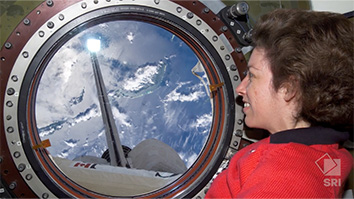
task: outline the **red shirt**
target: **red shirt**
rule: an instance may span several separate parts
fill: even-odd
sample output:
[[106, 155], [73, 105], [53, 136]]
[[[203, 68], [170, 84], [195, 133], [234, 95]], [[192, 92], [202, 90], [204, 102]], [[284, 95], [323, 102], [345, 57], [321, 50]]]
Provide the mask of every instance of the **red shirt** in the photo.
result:
[[342, 197], [342, 188], [353, 166], [353, 158], [347, 150], [340, 148], [337, 142], [347, 139], [347, 134], [330, 129], [318, 127], [310, 127], [312, 128], [297, 129], [276, 133], [237, 152], [231, 160], [228, 168], [218, 175], [212, 184], [206, 195], [206, 198], [337, 198]]

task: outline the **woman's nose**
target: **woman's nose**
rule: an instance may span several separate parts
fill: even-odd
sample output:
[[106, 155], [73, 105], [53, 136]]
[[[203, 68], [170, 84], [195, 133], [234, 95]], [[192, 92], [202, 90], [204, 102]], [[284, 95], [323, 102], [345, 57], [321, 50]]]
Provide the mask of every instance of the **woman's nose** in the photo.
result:
[[236, 91], [238, 95], [244, 96], [246, 91], [246, 87], [247, 83], [246, 83], [248, 80], [248, 74], [241, 82], [238, 86], [237, 85]]

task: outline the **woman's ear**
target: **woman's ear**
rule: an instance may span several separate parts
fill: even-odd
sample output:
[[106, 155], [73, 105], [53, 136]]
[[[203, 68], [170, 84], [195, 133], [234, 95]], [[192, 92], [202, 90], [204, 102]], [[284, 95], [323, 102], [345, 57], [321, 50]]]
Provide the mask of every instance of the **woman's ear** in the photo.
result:
[[283, 98], [286, 102], [289, 102], [296, 97], [298, 90], [299, 87], [297, 79], [293, 76], [292, 76], [290, 77], [289, 77], [288, 81], [282, 84], [281, 88], [280, 89], [281, 94], [282, 92]]

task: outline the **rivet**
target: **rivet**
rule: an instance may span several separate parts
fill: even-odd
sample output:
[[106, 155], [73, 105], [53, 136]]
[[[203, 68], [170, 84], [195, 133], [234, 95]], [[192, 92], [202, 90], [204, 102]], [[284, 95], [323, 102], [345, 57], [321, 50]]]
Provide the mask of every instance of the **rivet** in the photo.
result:
[[242, 137], [243, 132], [241, 132], [243, 131], [239, 129], [237, 130], [236, 131], [235, 135], [241, 137]]
[[63, 14], [60, 14], [58, 17], [60, 21], [61, 19], [61, 21], [65, 19], [63, 18], [65, 18]]
[[227, 26], [223, 26], [221, 30], [224, 32], [226, 32], [228, 30]]
[[38, 33], [40, 37], [43, 37], [45, 35], [44, 31], [39, 31]]
[[238, 146], [238, 142], [236, 141], [234, 141], [233, 144], [233, 146], [236, 146], [234, 147]]
[[25, 164], [22, 163], [18, 165], [18, 169], [20, 172], [24, 171], [26, 167]]
[[217, 41], [218, 39], [218, 37], [216, 36], [214, 36], [212, 37], [213, 41]]
[[9, 186], [10, 191], [11, 190], [14, 190], [16, 188], [17, 184], [16, 182], [12, 182]]
[[1, 194], [5, 193], [5, 189], [4, 188], [0, 188], [0, 194]]
[[52, 0], [47, 0], [46, 2], [47, 6], [52, 7], [54, 3]]
[[201, 20], [198, 19], [196, 22], [196, 23], [198, 26], [202, 24]]
[[2, 163], [3, 159], [4, 158], [0, 156], [0, 163]]
[[42, 198], [46, 199], [49, 198], [49, 194], [47, 193], [43, 193], [42, 196]]
[[192, 17], [193, 19], [194, 15], [192, 12], [188, 12], [187, 14], [187, 18], [191, 19]]
[[176, 10], [179, 14], [180, 13], [182, 12], [182, 8], [181, 7], [177, 7]]
[[197, 196], [196, 199], [202, 199], [202, 197], [201, 196]]
[[7, 107], [12, 107], [13, 105], [14, 104], [10, 101], [7, 101], [6, 104]]
[[232, 20], [230, 23], [230, 26], [234, 26], [235, 24]]
[[232, 71], [236, 71], [237, 69], [236, 65], [232, 64], [230, 67], [230, 68]]
[[105, 1], [110, 2], [112, 0], [107, 0]]
[[25, 50], [22, 54], [24, 58], [28, 58], [29, 57], [29, 53], [26, 51]]
[[204, 190], [204, 194], [206, 194], [207, 193], [209, 189], [207, 188], [205, 189]]
[[83, 9], [87, 8], [87, 5], [84, 1], [81, 5], [81, 6]]
[[22, 34], [20, 32], [16, 32], [16, 35], [19, 36]]
[[7, 120], [11, 120], [12, 118], [12, 116], [11, 115], [7, 115], [6, 118]]
[[237, 51], [235, 52], [241, 53], [242, 52], [242, 48], [239, 47], [235, 49]]
[[237, 122], [237, 124], [241, 125], [243, 122], [242, 118], [241, 120], [240, 118]]
[[15, 92], [16, 91], [12, 88], [9, 88], [7, 91], [8, 96], [9, 95], [13, 95]]
[[37, 10], [36, 13], [38, 15], [42, 12], [39, 10]]
[[226, 60], [230, 60], [231, 56], [230, 58], [230, 55], [226, 55], [225, 58]]
[[225, 50], [225, 47], [224, 46], [220, 46], [221, 51], [222, 50]]
[[5, 48], [8, 49], [9, 49], [13, 46], [12, 45], [10, 42], [6, 42], [5, 44]]
[[237, 30], [236, 32], [238, 35], [241, 34], [241, 30]]
[[21, 155], [21, 153], [17, 151], [16, 152], [15, 151], [13, 155], [15, 158], [19, 158]]
[[47, 24], [47, 27], [51, 29], [54, 27], [54, 23], [51, 21], [50, 20]]
[[10, 78], [15, 82], [19, 81], [18, 80], [18, 77], [15, 75], [14, 75]]
[[12, 127], [8, 127], [7, 130], [8, 133], [13, 133], [14, 132], [14, 128]]
[[6, 60], [5, 57], [1, 57], [1, 61], [5, 62], [4, 61]]
[[159, 4], [160, 2], [160, 0], [154, 0], [155, 4]]
[[31, 180], [33, 176], [30, 174], [28, 174], [25, 176], [26, 180]]
[[210, 11], [210, 9], [206, 7], [206, 8], [203, 9], [204, 14], [205, 13], [209, 13]]
[[94, 0], [94, 4], [98, 4], [98, 0]]
[[27, 18], [26, 17], [23, 21], [24, 24], [28, 26], [29, 24], [30, 26], [30, 20]]

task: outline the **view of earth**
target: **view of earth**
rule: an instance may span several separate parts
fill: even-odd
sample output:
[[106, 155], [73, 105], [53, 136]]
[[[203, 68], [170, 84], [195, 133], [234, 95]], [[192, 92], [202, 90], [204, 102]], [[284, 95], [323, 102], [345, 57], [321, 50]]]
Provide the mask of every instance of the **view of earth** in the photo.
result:
[[212, 107], [211, 100], [205, 87], [208, 82], [207, 75], [199, 68], [194, 75], [191, 70], [200, 63], [198, 58], [188, 45], [175, 35], [164, 29], [154, 25], [142, 22], [125, 20], [102, 23], [84, 30], [69, 40], [57, 51], [48, 64], [39, 83], [36, 99], [36, 119], [39, 135], [42, 140], [49, 139], [52, 146], [47, 148], [51, 155], [72, 160], [77, 157], [90, 155], [100, 157], [108, 147], [106, 141], [105, 130], [101, 114], [90, 56], [86, 46], [86, 41], [91, 38], [100, 39], [101, 47], [97, 55], [98, 60], [112, 109], [113, 114], [122, 145], [132, 148], [144, 140], [151, 138], [157, 139], [171, 146], [179, 155], [188, 168], [195, 161], [203, 147], [208, 136], [212, 121]]

